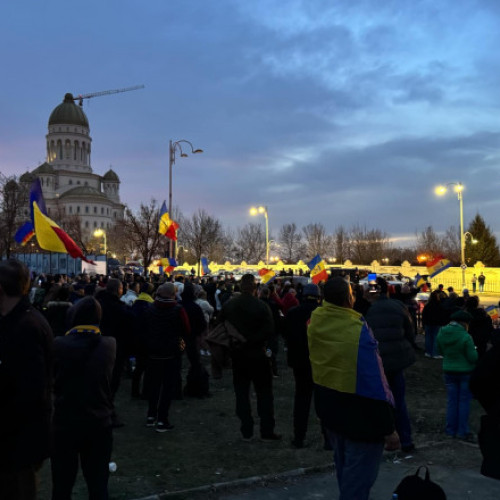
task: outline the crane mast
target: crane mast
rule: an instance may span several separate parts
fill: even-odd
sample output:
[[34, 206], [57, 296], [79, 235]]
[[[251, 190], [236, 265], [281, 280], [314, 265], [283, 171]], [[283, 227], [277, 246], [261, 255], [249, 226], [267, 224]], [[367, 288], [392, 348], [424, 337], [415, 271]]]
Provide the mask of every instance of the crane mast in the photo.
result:
[[135, 85], [137, 86], [128, 87], [120, 89], [109, 90], [92, 93], [85, 94], [81, 94], [75, 97], [74, 100], [79, 102], [79, 106], [83, 106], [83, 100], [101, 96], [137, 90], [145, 88], [145, 85]]

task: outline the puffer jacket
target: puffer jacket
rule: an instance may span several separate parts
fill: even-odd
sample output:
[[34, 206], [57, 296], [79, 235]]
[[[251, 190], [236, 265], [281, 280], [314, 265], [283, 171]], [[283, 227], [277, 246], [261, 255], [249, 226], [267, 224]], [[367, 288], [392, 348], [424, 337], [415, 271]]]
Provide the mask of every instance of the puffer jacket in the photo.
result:
[[443, 362], [443, 372], [453, 374], [465, 374], [473, 371], [477, 362], [478, 356], [473, 340], [465, 328], [453, 320], [450, 324], [441, 328], [437, 337], [437, 351], [444, 357]]
[[372, 304], [365, 317], [366, 320], [379, 344], [379, 350], [382, 360], [385, 372], [389, 374], [397, 372], [406, 368], [414, 363], [416, 359], [415, 350], [415, 332], [412, 320], [408, 310], [405, 305], [398, 301], [381, 295], [377, 301]]

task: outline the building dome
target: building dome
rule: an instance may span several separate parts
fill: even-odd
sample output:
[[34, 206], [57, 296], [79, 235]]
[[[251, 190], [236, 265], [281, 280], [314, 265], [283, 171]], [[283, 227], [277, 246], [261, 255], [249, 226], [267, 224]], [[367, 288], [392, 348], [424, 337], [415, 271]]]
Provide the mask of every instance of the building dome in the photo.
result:
[[89, 122], [82, 108], [76, 104], [73, 96], [71, 93], [67, 93], [64, 98], [63, 103], [57, 106], [52, 112], [49, 118], [48, 126], [59, 124], [67, 124], [89, 127]]
[[35, 175], [29, 172], [26, 172], [20, 176], [20, 182], [27, 183], [31, 183], [36, 177]]
[[80, 197], [88, 198], [92, 197], [99, 198], [107, 200], [107, 197], [102, 193], [96, 189], [90, 186], [79, 186], [69, 190], [65, 192], [60, 195], [60, 199], [64, 199], [72, 197], [82, 198]]
[[34, 170], [33, 170], [32, 174], [38, 175], [45, 174], [55, 174], [55, 171], [53, 167], [46, 162], [45, 162]]
[[103, 179], [105, 181], [112, 181], [119, 182], [119, 178], [117, 174], [111, 169], [110, 169], [104, 174]]

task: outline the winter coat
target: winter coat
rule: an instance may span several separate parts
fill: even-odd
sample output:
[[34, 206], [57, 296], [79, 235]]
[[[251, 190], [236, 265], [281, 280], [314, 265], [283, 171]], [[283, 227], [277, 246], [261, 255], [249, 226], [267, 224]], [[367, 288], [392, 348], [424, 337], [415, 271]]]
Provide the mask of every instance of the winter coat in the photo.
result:
[[443, 370], [445, 373], [458, 374], [466, 374], [472, 372], [475, 367], [478, 358], [478, 354], [474, 345], [472, 338], [464, 327], [453, 321], [446, 326], [442, 327], [439, 331], [436, 342], [438, 353], [443, 355]]
[[398, 372], [411, 365], [416, 361], [415, 348], [415, 332], [412, 320], [408, 310], [401, 302], [381, 295], [371, 306], [365, 317], [368, 324], [372, 330], [375, 337], [379, 344], [379, 350], [383, 363], [384, 369], [387, 374]]

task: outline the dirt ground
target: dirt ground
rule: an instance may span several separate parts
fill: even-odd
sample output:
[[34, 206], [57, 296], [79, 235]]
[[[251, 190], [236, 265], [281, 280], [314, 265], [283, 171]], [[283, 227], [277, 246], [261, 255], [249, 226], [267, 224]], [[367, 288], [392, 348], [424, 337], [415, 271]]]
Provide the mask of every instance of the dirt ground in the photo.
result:
[[[167, 491], [172, 492], [204, 485], [263, 475], [275, 474], [300, 468], [319, 467], [332, 464], [331, 452], [323, 450], [323, 442], [318, 423], [313, 410], [311, 412], [307, 448], [297, 450], [290, 446], [292, 428], [293, 375], [280, 355], [280, 375], [274, 382], [277, 431], [283, 435], [282, 442], [264, 443], [257, 440], [250, 443], [243, 442], [240, 437], [238, 420], [234, 413], [234, 399], [230, 372], [226, 371], [222, 379], [211, 381], [212, 398], [203, 399], [186, 399], [174, 402], [171, 411], [171, 421], [175, 426], [174, 431], [160, 434], [145, 426], [146, 402], [130, 398], [130, 378], [124, 378], [117, 403], [117, 409], [126, 426], [115, 431], [113, 460], [117, 465], [117, 471], [111, 475], [109, 487], [111, 499], [132, 499]], [[443, 433], [446, 399], [440, 361], [424, 358], [422, 349], [418, 354], [417, 362], [406, 371], [407, 397], [417, 451], [414, 458], [423, 463], [479, 468], [481, 458], [478, 446], [445, 438]], [[42, 472], [40, 499], [50, 499], [50, 475], [47, 462]], [[471, 429], [477, 431], [481, 412], [477, 403], [472, 401]], [[72, 498], [77, 499], [87, 498], [85, 485], [80, 474]], [[385, 456], [386, 460], [405, 459], [403, 454]], [[419, 336], [419, 343], [423, 344], [423, 338]]]

